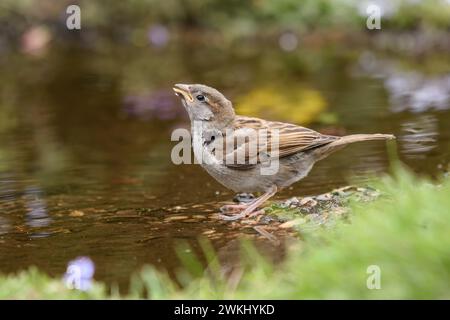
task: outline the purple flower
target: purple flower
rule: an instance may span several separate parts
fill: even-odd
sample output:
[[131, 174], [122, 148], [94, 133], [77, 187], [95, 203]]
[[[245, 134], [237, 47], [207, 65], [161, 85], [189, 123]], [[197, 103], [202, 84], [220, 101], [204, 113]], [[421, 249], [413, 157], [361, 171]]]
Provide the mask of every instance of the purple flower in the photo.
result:
[[69, 262], [65, 273], [63, 279], [68, 288], [73, 289], [77, 289], [83, 291], [89, 290], [92, 284], [93, 277], [95, 272], [95, 266], [92, 260], [88, 257], [77, 257], [76, 259]]

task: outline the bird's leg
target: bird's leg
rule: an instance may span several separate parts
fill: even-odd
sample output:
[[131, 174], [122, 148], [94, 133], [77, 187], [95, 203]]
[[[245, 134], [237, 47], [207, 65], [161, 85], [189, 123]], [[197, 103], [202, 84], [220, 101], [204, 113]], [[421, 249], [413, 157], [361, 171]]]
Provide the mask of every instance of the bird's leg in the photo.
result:
[[277, 187], [274, 185], [260, 197], [256, 199], [248, 205], [246, 205], [246, 208], [238, 214], [230, 216], [224, 215], [220, 215], [221, 218], [228, 221], [237, 220], [246, 217], [246, 216], [251, 214], [261, 205], [274, 195], [277, 191]]

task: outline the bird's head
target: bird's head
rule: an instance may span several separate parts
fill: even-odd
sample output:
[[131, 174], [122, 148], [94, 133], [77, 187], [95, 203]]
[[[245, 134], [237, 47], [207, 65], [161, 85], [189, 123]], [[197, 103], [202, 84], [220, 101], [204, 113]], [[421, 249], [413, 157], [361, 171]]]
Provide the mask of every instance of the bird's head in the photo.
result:
[[215, 89], [202, 84], [176, 84], [173, 88], [175, 94], [181, 98], [182, 102], [188, 113], [191, 121], [213, 121], [219, 124], [225, 124], [234, 119], [235, 113], [232, 104], [225, 96]]

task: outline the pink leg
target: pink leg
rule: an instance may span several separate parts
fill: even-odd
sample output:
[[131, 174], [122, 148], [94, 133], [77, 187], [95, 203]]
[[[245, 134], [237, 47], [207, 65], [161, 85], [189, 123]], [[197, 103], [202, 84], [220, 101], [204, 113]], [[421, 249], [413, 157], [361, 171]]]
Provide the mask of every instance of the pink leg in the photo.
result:
[[246, 209], [250, 204], [229, 204], [221, 207], [220, 209], [222, 213], [232, 213], [241, 212], [241, 211]]
[[270, 198], [277, 192], [277, 187], [274, 185], [267, 191], [263, 195], [252, 202], [240, 213], [235, 215], [230, 216], [224, 215], [220, 215], [221, 218], [225, 220], [231, 221], [241, 219], [251, 214], [260, 206]]

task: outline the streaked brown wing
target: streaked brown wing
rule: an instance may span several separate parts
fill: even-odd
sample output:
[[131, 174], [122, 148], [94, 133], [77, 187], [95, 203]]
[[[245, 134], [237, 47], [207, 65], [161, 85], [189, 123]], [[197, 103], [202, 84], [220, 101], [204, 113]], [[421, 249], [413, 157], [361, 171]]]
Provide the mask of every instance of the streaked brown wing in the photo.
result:
[[[299, 152], [315, 148], [335, 141], [339, 137], [323, 135], [313, 130], [292, 124], [280, 122], [273, 122], [255, 118], [237, 116], [233, 126], [234, 130], [228, 133], [232, 135], [224, 138], [230, 144], [232, 140], [234, 145], [229, 145], [226, 150], [228, 159], [246, 159], [240, 162], [232, 161], [226, 161], [226, 165], [231, 168], [240, 169], [248, 169], [253, 167], [257, 163], [261, 163], [261, 155], [270, 153], [272, 146], [276, 146], [274, 136], [278, 130], [278, 149], [280, 158], [289, 156]], [[263, 129], [267, 132], [267, 139], [260, 139], [261, 137], [257, 135], [251, 135], [245, 139], [243, 136], [248, 135], [249, 129], [253, 129], [256, 133]], [[257, 143], [258, 147], [257, 154], [249, 151], [251, 143]]]

